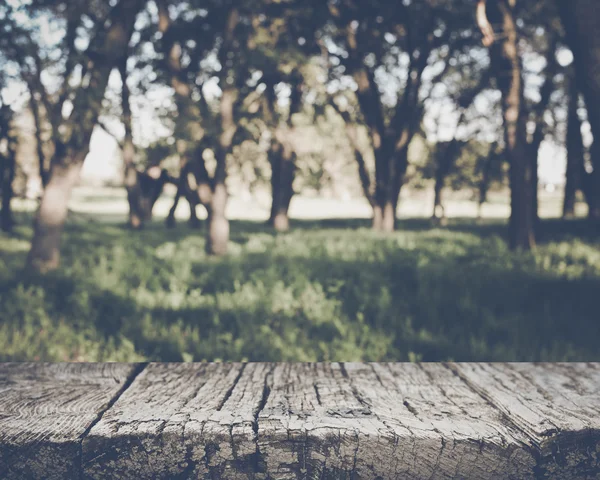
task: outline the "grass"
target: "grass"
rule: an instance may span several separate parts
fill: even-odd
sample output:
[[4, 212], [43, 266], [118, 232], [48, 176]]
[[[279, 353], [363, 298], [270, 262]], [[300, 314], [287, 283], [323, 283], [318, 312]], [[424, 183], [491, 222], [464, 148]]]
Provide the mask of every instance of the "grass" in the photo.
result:
[[169, 361], [234, 360], [267, 361], [336, 361], [340, 360], [401, 361], [588, 361], [600, 359], [600, 320], [598, 296], [600, 292], [600, 238], [586, 221], [544, 220], [540, 233], [541, 245], [533, 255], [508, 252], [504, 239], [505, 224], [496, 221], [477, 226], [468, 220], [452, 219], [448, 227], [431, 229], [428, 220], [405, 220], [393, 236], [371, 233], [366, 220], [295, 221], [291, 233], [279, 235], [255, 222], [233, 221], [229, 256], [219, 259], [205, 257], [202, 233], [182, 225], [167, 231], [159, 220], [141, 232], [132, 232], [117, 224], [81, 221], [69, 224], [65, 233], [62, 268], [50, 276], [33, 278], [22, 271], [31, 233], [29, 214], [20, 214], [20, 227], [11, 235], [0, 234], [0, 361], [133, 361], [144, 360]]

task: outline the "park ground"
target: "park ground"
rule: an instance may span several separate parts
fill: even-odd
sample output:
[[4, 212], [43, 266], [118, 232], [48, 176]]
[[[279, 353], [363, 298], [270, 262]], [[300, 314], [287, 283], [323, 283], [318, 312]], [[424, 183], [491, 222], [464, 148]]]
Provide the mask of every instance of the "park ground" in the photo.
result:
[[369, 231], [369, 207], [362, 201], [302, 197], [292, 200], [292, 231], [279, 235], [264, 225], [269, 199], [233, 197], [230, 206], [231, 230], [230, 253], [222, 259], [205, 256], [203, 232], [187, 227], [185, 204], [178, 210], [179, 224], [173, 231], [165, 228], [162, 220], [170, 205], [169, 194], [158, 201], [155, 220], [141, 232], [125, 228], [126, 202], [122, 190], [80, 188], [75, 191], [64, 239], [62, 266], [57, 272], [37, 278], [22, 271], [31, 236], [32, 201], [16, 201], [18, 225], [12, 235], [0, 234], [0, 361], [44, 360], [49, 361], [200, 361], [204, 360], [297, 361], [369, 360], [376, 361], [580, 361], [597, 360], [600, 353], [600, 235], [585, 219], [559, 221], [560, 194], [542, 193], [538, 249], [532, 253], [510, 253], [505, 241], [508, 206], [505, 196], [493, 196], [481, 222], [475, 222], [476, 205], [464, 196], [456, 195], [448, 202], [448, 226], [433, 228], [428, 218], [432, 201], [426, 194], [408, 193], [401, 203], [398, 231], [390, 236]]

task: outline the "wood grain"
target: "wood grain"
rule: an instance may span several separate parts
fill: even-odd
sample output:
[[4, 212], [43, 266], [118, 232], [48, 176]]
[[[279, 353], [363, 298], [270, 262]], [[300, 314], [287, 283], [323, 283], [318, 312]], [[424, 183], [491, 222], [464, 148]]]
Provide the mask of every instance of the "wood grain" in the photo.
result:
[[[309, 479], [586, 479], [600, 478], [600, 364], [459, 364], [337, 363], [329, 364], [206, 363], [202, 364], [150, 364], [125, 388], [109, 390], [105, 384], [108, 377], [126, 378], [132, 366], [3, 366], [0, 370], [0, 446], [13, 445], [3, 450], [4, 468], [14, 478], [64, 478], [47, 476], [44, 467], [79, 478], [284, 480]], [[39, 448], [41, 438], [53, 446], [47, 454]]]
[[0, 478], [7, 479], [41, 478], [46, 479], [80, 478], [81, 442], [82, 437], [108, 405], [124, 387], [128, 378], [136, 368], [136, 365], [114, 364], [48, 364], [32, 363], [10, 364], [0, 364]]
[[272, 366], [265, 364], [150, 364], [128, 390], [92, 430], [83, 443], [84, 471], [86, 478], [136, 478], [140, 479], [163, 478], [248, 478], [244, 472], [255, 469], [256, 445], [256, 415], [261, 406], [265, 379]]
[[519, 363], [497, 364], [458, 364], [451, 367], [460, 377], [507, 418], [512, 424], [526, 435], [535, 453], [537, 461], [536, 473], [543, 478], [600, 478], [600, 364], [562, 363], [548, 363], [535, 365]]
[[286, 479], [309, 478], [362, 478], [426, 479], [433, 478], [525, 478], [535, 465], [534, 457], [521, 445], [525, 438], [504, 422], [502, 416], [443, 365], [387, 364], [347, 364], [283, 365], [276, 368], [272, 390], [264, 409], [259, 415], [259, 446], [265, 457], [271, 478]]

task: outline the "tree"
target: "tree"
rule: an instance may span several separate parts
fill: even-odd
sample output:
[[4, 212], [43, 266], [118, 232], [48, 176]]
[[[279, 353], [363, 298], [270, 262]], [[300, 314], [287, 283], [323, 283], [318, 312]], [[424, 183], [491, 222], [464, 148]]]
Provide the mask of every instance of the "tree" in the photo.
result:
[[567, 128], [566, 139], [567, 161], [565, 176], [566, 181], [565, 186], [563, 206], [563, 218], [571, 218], [575, 217], [575, 213], [576, 195], [578, 190], [589, 183], [587, 180], [589, 175], [585, 170], [585, 164], [584, 154], [585, 150], [581, 130], [582, 124], [578, 114], [579, 104], [579, 89], [574, 77], [574, 71], [567, 83], [567, 93], [568, 97], [567, 114]]
[[[489, 68], [484, 68], [480, 73], [477, 83], [472, 86], [461, 88], [449, 94], [458, 110], [459, 114], [451, 141], [441, 142], [437, 140], [435, 151], [433, 156], [435, 161], [434, 205], [432, 215], [432, 220], [436, 223], [446, 224], [445, 209], [442, 200], [443, 189], [445, 184], [446, 178], [454, 168], [456, 162], [461, 155], [465, 146], [469, 144], [468, 139], [459, 139], [458, 134], [459, 128], [465, 124], [467, 120], [467, 112], [479, 94], [488, 87], [490, 79], [490, 72]], [[437, 214], [441, 210], [441, 217]]]
[[[217, 21], [215, 15], [224, 13], [223, 9], [212, 8], [209, 18], [198, 18], [190, 22], [183, 22], [179, 19], [174, 20], [169, 9], [171, 2], [167, 0], [158, 0], [158, 30], [162, 36], [160, 40], [162, 59], [157, 66], [167, 74], [167, 82], [173, 90], [176, 116], [173, 134], [176, 140], [176, 150], [179, 157], [180, 172], [176, 196], [167, 218], [167, 226], [175, 226], [175, 213], [180, 197], [184, 195], [190, 206], [190, 224], [194, 227], [200, 225], [196, 213], [196, 207], [200, 202], [207, 210], [210, 202], [211, 180], [203, 160], [201, 146], [208, 146], [203, 143], [207, 134], [204, 124], [209, 124], [213, 116], [206, 102], [201, 86], [196, 85], [196, 79], [200, 73], [197, 69], [200, 61], [208, 52], [213, 45], [215, 32], [207, 33], [200, 29], [199, 21], [206, 25]], [[195, 59], [190, 61], [189, 66], [184, 65], [185, 56]], [[190, 185], [188, 176], [193, 176], [195, 180], [194, 184]], [[193, 101], [194, 93], [200, 97], [199, 101]], [[188, 47], [191, 40], [195, 48]]]
[[125, 133], [121, 148], [123, 153], [124, 169], [124, 181], [128, 199], [129, 207], [129, 225], [133, 228], [140, 228], [151, 212], [143, 208], [142, 201], [142, 195], [135, 163], [135, 146], [133, 141], [131, 112], [130, 99], [130, 91], [127, 83], [128, 77], [127, 63], [129, 55], [125, 54], [120, 60], [118, 64], [118, 68], [122, 83], [121, 94], [122, 122], [124, 126]]
[[68, 116], [57, 118], [58, 123], [54, 126], [60, 135], [51, 162], [49, 179], [43, 195], [34, 225], [34, 234], [30, 251], [27, 260], [28, 267], [37, 271], [43, 272], [57, 268], [60, 260], [60, 240], [68, 210], [68, 202], [73, 188], [78, 180], [80, 171], [89, 149], [89, 144], [93, 129], [97, 123], [110, 73], [125, 54], [134, 29], [136, 17], [144, 6], [146, 0], [120, 0], [111, 10], [106, 24], [100, 23], [86, 51], [86, 61], [82, 85], [74, 92], [72, 111]]
[[[213, 41], [208, 45], [198, 45], [199, 41], [192, 42], [199, 48], [188, 51], [190, 59], [188, 68], [183, 66], [183, 44], [181, 37], [182, 31], [173, 27], [166, 2], [159, 2], [159, 27], [163, 33], [163, 50], [171, 85], [175, 92], [179, 124], [174, 129], [179, 153], [188, 157], [182, 165], [178, 197], [187, 191], [196, 191], [198, 201], [207, 209], [207, 238], [206, 247], [209, 254], [220, 255], [226, 253], [229, 234], [229, 223], [225, 215], [228, 196], [226, 184], [227, 176], [227, 158], [231, 153], [241, 130], [241, 119], [249, 104], [254, 103], [253, 94], [255, 87], [249, 84], [251, 66], [248, 56], [247, 42], [252, 29], [253, 2], [217, 2], [206, 4], [210, 21], [206, 18]], [[220, 91], [214, 110], [205, 98], [201, 87], [195, 91], [193, 86], [196, 82], [194, 75], [204, 78], [216, 78]], [[213, 151], [216, 166], [212, 175], [208, 172], [202, 155], [207, 147]], [[202, 67], [201, 62], [208, 53], [215, 53], [218, 67]], [[200, 98], [196, 104], [192, 97], [195, 93]], [[169, 216], [170, 223], [174, 213], [175, 204]], [[194, 186], [189, 185], [190, 176], [193, 180]], [[185, 20], [180, 24], [185, 31]], [[188, 130], [195, 129], [195, 133]]]
[[448, 142], [438, 142], [436, 150], [434, 154], [436, 161], [434, 192], [434, 206], [432, 216], [432, 220], [437, 223], [445, 224], [446, 220], [445, 209], [442, 200], [442, 193], [446, 178], [450, 172], [455, 162], [466, 142], [459, 140], [456, 136]]
[[[262, 116], [270, 139], [270, 144], [267, 154], [271, 170], [271, 180], [272, 201], [268, 224], [281, 232], [289, 229], [289, 206], [294, 193], [293, 185], [297, 168], [297, 154], [294, 140], [297, 134], [293, 117], [302, 111], [305, 86], [305, 70], [312, 56], [321, 53], [316, 37], [326, 17], [327, 6], [322, 2], [311, 0], [292, 0], [285, 2], [266, 0], [261, 5], [262, 15], [254, 16], [252, 33], [249, 42], [249, 51], [252, 56], [252, 61], [262, 73], [261, 84], [264, 85]], [[276, 92], [280, 85], [286, 85], [290, 90], [287, 112], [277, 106], [282, 96]]]
[[[44, 188], [48, 182], [51, 160], [63, 140], [60, 130], [64, 108], [71, 102], [78, 76], [83, 77], [87, 71], [82, 53], [76, 45], [78, 39], [88, 39], [95, 29], [89, 24], [100, 25], [106, 20], [110, 9], [107, 2], [76, 0], [68, 1], [33, 0], [20, 6], [2, 5], [7, 10], [3, 20], [4, 31], [0, 35], [1, 48], [5, 57], [19, 66], [19, 76], [27, 88], [29, 96], [29, 106], [33, 116], [40, 178]], [[56, 42], [46, 40], [38, 41], [40, 24], [61, 26], [65, 34]], [[30, 21], [26, 24], [15, 22], [15, 13], [27, 14]], [[54, 78], [51, 86], [44, 80], [44, 76]], [[83, 69], [78, 72], [78, 66]]]
[[591, 164], [593, 169], [589, 178], [590, 187], [586, 189], [586, 197], [589, 207], [589, 218], [600, 219], [600, 110], [598, 106], [600, 102], [600, 38], [598, 34], [600, 30], [600, 13], [597, 2], [593, 0], [575, 0], [569, 1], [557, 0], [557, 4], [565, 31], [565, 38], [567, 44], [573, 52], [578, 90], [582, 93], [587, 107], [589, 122], [594, 140], [590, 150], [591, 156]]
[[268, 224], [280, 231], [285, 231], [289, 229], [289, 219], [288, 212], [293, 193], [293, 184], [296, 166], [296, 154], [293, 143], [294, 129], [293, 116], [299, 111], [302, 104], [302, 88], [303, 82], [302, 75], [298, 70], [294, 70], [290, 76], [291, 91], [289, 111], [286, 118], [283, 122], [277, 111], [277, 103], [276, 86], [282, 78], [278, 75], [270, 75], [265, 80], [266, 87], [264, 97], [264, 118], [270, 130], [271, 140], [271, 145], [268, 153], [268, 157], [271, 168], [272, 203]]
[[501, 152], [498, 152], [498, 143], [495, 142], [490, 145], [487, 154], [479, 156], [476, 168], [476, 173], [479, 179], [477, 184], [478, 196], [478, 203], [477, 220], [482, 221], [482, 212], [483, 206], [487, 200], [487, 196], [493, 181], [502, 178], [502, 161]]
[[13, 123], [13, 112], [9, 105], [3, 104], [0, 107], [0, 190], [1, 198], [0, 209], [0, 229], [6, 232], [11, 231], [14, 223], [12, 214], [11, 203], [13, 195], [13, 182], [15, 177], [16, 165], [16, 148], [17, 140], [12, 123]]
[[[328, 55], [333, 57], [341, 64], [343, 74], [350, 74], [356, 85], [356, 93], [359, 117], [368, 130], [369, 138], [375, 159], [375, 174], [373, 179], [366, 175], [367, 170], [361, 165], [364, 159], [362, 152], [356, 152], [360, 176], [363, 181], [363, 190], [366, 194], [372, 190], [373, 194], [367, 197], [373, 208], [373, 229], [390, 232], [395, 229], [398, 202], [408, 164], [408, 147], [420, 125], [424, 109], [422, 96], [423, 74], [435, 52], [439, 64], [450, 57], [448, 50], [457, 50], [471, 41], [469, 35], [461, 36], [464, 24], [464, 2], [452, 3], [452, 8], [445, 2], [428, 1], [407, 3], [369, 2], [359, 0], [331, 4], [332, 19], [335, 29], [331, 36], [336, 43], [335, 48], [325, 46]], [[394, 79], [401, 70], [405, 79], [404, 83], [391, 102], [384, 101], [382, 78]], [[430, 83], [434, 84], [442, 78], [445, 71], [443, 67], [441, 72]]]
[[[517, 29], [515, 12], [516, 0], [499, 0], [495, 2], [479, 0], [477, 8], [477, 20], [484, 37], [484, 45], [489, 47], [491, 63], [497, 85], [501, 93], [504, 127], [505, 153], [510, 165], [511, 205], [511, 213], [509, 225], [509, 243], [511, 248], [527, 250], [535, 247], [534, 214], [534, 205], [532, 187], [532, 174], [531, 149], [527, 141], [527, 115], [525, 104], [522, 60], [519, 51], [519, 34]], [[498, 29], [501, 33], [495, 34]]]

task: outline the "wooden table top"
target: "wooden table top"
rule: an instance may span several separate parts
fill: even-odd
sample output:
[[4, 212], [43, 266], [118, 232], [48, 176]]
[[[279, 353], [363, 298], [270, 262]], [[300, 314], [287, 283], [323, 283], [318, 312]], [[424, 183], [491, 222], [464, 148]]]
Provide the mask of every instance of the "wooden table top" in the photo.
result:
[[0, 479], [118, 478], [123, 479], [191, 478], [208, 479], [558, 479], [600, 478], [600, 364], [457, 363], [335, 363], [301, 364], [240, 363], [58, 364], [0, 364]]

